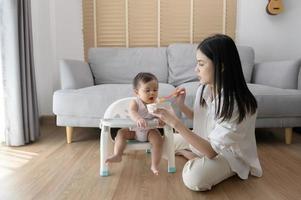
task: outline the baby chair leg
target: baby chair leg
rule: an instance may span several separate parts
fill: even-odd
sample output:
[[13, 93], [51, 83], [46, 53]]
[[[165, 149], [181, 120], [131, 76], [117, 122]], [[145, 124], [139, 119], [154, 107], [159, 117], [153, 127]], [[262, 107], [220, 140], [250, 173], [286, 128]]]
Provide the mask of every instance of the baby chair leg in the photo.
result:
[[175, 173], [176, 171], [175, 161], [175, 157], [173, 137], [173, 131], [171, 127], [166, 125], [164, 128], [164, 133], [165, 137], [164, 144], [164, 154], [166, 155], [168, 162], [168, 172], [171, 173]]
[[108, 143], [110, 132], [110, 128], [106, 126], [102, 126], [100, 141], [100, 175], [103, 176], [107, 176], [109, 175], [109, 171], [108, 166], [105, 162], [108, 156]]

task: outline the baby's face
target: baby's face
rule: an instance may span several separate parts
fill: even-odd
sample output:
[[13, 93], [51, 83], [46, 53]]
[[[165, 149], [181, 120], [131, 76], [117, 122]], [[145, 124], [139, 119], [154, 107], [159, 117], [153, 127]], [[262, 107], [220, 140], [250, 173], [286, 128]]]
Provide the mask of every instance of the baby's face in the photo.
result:
[[139, 86], [137, 90], [136, 91], [136, 95], [146, 104], [154, 103], [156, 100], [158, 96], [158, 82], [155, 80], [153, 80], [146, 83], [139, 83]]

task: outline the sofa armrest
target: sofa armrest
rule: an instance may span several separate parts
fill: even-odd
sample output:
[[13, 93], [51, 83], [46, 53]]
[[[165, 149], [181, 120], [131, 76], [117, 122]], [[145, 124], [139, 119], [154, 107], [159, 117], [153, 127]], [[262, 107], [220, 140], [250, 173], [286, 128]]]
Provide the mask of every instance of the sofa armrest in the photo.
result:
[[252, 76], [252, 83], [265, 85], [284, 89], [298, 89], [298, 84], [299, 84], [299, 90], [300, 88], [300, 83], [298, 83], [298, 77], [299, 72], [300, 68], [300, 61], [298, 60], [286, 60], [284, 61], [277, 61], [271, 62], [257, 63], [255, 64]]
[[94, 81], [92, 73], [89, 64], [85, 62], [76, 60], [67, 60], [65, 59], [60, 61], [60, 73], [61, 85], [61, 89], [75, 89], [87, 87], [92, 86], [94, 85]]

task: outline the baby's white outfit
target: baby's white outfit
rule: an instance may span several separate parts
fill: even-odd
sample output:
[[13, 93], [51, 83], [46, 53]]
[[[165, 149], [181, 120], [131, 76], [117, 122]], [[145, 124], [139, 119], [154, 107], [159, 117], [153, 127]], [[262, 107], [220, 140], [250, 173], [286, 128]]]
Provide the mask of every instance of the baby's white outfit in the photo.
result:
[[[138, 107], [138, 111], [137, 111], [140, 116], [144, 119], [148, 120], [156, 118], [155, 117], [155, 116], [149, 113], [145, 105], [140, 98], [137, 97], [135, 100], [136, 100]], [[149, 135], [147, 134], [150, 129], [151, 128], [146, 128], [136, 127], [129, 130], [134, 131], [135, 131], [135, 139], [142, 142], [146, 142], [148, 140], [147, 136]]]

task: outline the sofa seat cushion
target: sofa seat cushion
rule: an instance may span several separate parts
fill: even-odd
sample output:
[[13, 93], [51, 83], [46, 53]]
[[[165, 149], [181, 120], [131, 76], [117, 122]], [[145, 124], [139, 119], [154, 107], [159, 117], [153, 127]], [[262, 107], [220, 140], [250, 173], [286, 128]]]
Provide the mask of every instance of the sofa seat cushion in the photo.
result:
[[[131, 84], [103, 84], [94, 86], [80, 89], [72, 90], [59, 90], [54, 93], [53, 104], [53, 112], [57, 115], [61, 115], [77, 117], [83, 117], [102, 118], [105, 111], [108, 106], [115, 101], [119, 99], [127, 97], [134, 96], [133, 90]], [[159, 85], [159, 96], [165, 96], [170, 94], [175, 88], [169, 84], [161, 83]], [[104, 95], [108, 93], [110, 95]]]
[[256, 84], [248, 84], [249, 89], [256, 98], [258, 105], [258, 118], [279, 117], [301, 117], [301, 90], [283, 89], [267, 86]]
[[[301, 117], [301, 90], [285, 89], [276, 88], [262, 85], [254, 84], [248, 84], [249, 89], [255, 97], [257, 101], [258, 105], [258, 118], [291, 117]], [[200, 84], [199, 82], [188, 82], [190, 83], [185, 83], [178, 86], [186, 88], [186, 93], [185, 104], [191, 108], [193, 108], [196, 92]], [[181, 117], [186, 118], [183, 113]]]

